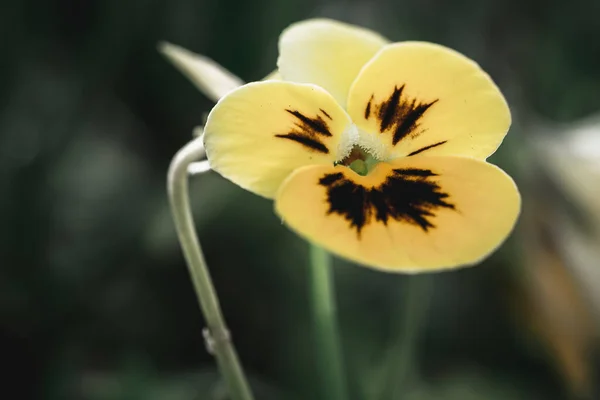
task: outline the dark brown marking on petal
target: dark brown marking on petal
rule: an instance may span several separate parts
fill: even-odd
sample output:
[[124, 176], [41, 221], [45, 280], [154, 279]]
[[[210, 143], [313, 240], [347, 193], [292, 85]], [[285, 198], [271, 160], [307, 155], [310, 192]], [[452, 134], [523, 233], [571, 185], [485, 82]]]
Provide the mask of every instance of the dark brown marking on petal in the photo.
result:
[[378, 116], [380, 123], [380, 132], [383, 132], [387, 130], [393, 122], [397, 125], [398, 106], [400, 103], [400, 99], [405, 85], [403, 85], [399, 88], [395, 87], [393, 92], [391, 96], [385, 101], [379, 105], [379, 109]]
[[398, 87], [397, 85], [388, 99], [379, 104], [373, 104], [375, 112], [371, 114], [373, 96], [370, 98], [365, 110], [365, 119], [369, 119], [372, 114], [379, 120], [380, 133], [393, 131], [392, 144], [395, 145], [401, 140], [408, 136], [415, 137], [420, 134], [419, 127], [419, 122], [428, 109], [439, 100], [438, 99], [428, 102], [417, 102], [417, 100], [408, 98], [404, 93], [405, 85]]
[[375, 95], [371, 95], [371, 96], [367, 105], [365, 109], [365, 113], [364, 115], [365, 119], [369, 119], [371, 111], [371, 106], [374, 96]]
[[[285, 109], [286, 112], [294, 116], [296, 119], [293, 126], [289, 132], [284, 134], [275, 134], [275, 137], [292, 140], [303, 145], [309, 149], [323, 153], [328, 154], [329, 150], [326, 145], [322, 142], [322, 137], [332, 137], [329, 126], [325, 120], [319, 115], [313, 118], [308, 117], [299, 111], [290, 109]], [[319, 109], [325, 116], [331, 120], [331, 116], [322, 109]]]
[[429, 177], [433, 176], [437, 176], [437, 174], [433, 173], [431, 170], [427, 169], [407, 168], [403, 168], [405, 169], [397, 169], [393, 170], [395, 173], [408, 176]]
[[329, 152], [328, 148], [322, 143], [319, 141], [306, 136], [299, 133], [288, 133], [290, 134], [283, 135], [279, 134], [275, 135], [276, 137], [295, 141], [313, 150], [326, 154], [330, 153]]
[[324, 110], [320, 108], [319, 110], [328, 118], [331, 120], [332, 120], [332, 117]]
[[412, 156], [423, 152], [430, 149], [444, 144], [447, 143], [447, 140], [446, 140], [430, 145], [426, 146], [410, 153], [406, 156]]
[[364, 227], [374, 221], [387, 225], [389, 219], [418, 226], [425, 232], [435, 228], [432, 220], [435, 216], [435, 211], [442, 208], [455, 209], [454, 205], [448, 201], [449, 195], [443, 192], [438, 183], [431, 179], [439, 175], [428, 169], [393, 169], [391, 175], [379, 187], [367, 188], [357, 184], [341, 172], [330, 174], [326, 174], [320, 178], [319, 184], [327, 188], [327, 200], [329, 207], [327, 214], [338, 214], [348, 221], [350, 227], [355, 229], [359, 238]]
[[308, 132], [330, 137], [332, 135], [329, 130], [328, 124], [324, 121], [322, 117], [318, 115], [314, 118], [310, 118], [295, 110], [286, 109], [286, 111], [296, 117], [300, 122], [296, 122], [296, 126], [304, 132]]
[[438, 101], [436, 100], [430, 103], [424, 103], [416, 104], [415, 99], [410, 103], [409, 109], [401, 119], [401, 123], [398, 124], [395, 131], [393, 141], [393, 145], [397, 144], [399, 141], [415, 131], [418, 126], [418, 121], [429, 108]]
[[344, 177], [343, 173], [339, 172], [339, 173], [328, 174], [323, 177], [319, 180], [319, 184], [323, 185], [328, 186], [332, 184], [340, 179], [344, 178]]

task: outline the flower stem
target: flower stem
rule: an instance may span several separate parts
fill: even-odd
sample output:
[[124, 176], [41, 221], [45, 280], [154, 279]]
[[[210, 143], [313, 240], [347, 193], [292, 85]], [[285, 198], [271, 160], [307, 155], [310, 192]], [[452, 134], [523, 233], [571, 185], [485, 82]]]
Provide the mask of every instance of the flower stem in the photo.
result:
[[383, 386], [380, 394], [377, 398], [382, 399], [400, 398], [402, 390], [406, 390], [417, 373], [418, 364], [416, 359], [417, 339], [428, 304], [431, 283], [429, 276], [407, 276], [406, 290], [402, 300], [403, 307], [394, 326], [398, 338], [386, 353]]
[[334, 281], [330, 255], [321, 247], [311, 244], [310, 249], [311, 279], [313, 314], [316, 333], [317, 347], [316, 349], [320, 357], [317, 362], [320, 369], [319, 374], [322, 378], [323, 386], [322, 400], [347, 400], [348, 398], [343, 359], [338, 331]]
[[197, 236], [190, 207], [188, 185], [188, 168], [191, 163], [205, 156], [202, 138], [198, 138], [185, 145], [174, 157], [169, 168], [168, 179], [168, 190], [171, 208], [180, 243], [207, 326], [204, 333], [208, 350], [216, 357], [219, 368], [230, 394], [232, 400], [252, 400], [253, 396], [231, 340], [229, 331], [225, 323], [209, 272]]

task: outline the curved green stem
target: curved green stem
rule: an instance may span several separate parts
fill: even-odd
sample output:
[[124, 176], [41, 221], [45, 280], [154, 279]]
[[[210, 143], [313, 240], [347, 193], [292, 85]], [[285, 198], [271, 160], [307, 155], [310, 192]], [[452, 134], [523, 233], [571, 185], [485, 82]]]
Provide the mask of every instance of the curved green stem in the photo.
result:
[[340, 340], [338, 331], [334, 281], [330, 255], [323, 249], [311, 243], [310, 248], [311, 280], [313, 312], [317, 344], [317, 351], [320, 357], [317, 362], [320, 369], [319, 374], [322, 378], [322, 384], [323, 388], [322, 399], [327, 400], [347, 400], [348, 396]]
[[252, 400], [253, 397], [237, 355], [230, 338], [230, 334], [224, 320], [209, 272], [197, 236], [189, 202], [188, 177], [188, 169], [191, 163], [198, 160], [204, 156], [204, 149], [201, 138], [197, 138], [186, 145], [174, 156], [169, 169], [168, 178], [168, 190], [171, 208], [178, 236], [207, 327], [204, 333], [208, 350], [216, 357], [218, 365], [233, 400]]

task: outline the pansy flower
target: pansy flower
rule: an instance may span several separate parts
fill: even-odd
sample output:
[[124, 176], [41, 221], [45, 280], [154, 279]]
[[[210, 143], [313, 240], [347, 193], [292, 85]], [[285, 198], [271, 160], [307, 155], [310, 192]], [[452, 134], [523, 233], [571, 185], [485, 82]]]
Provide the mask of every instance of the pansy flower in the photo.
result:
[[234, 89], [221, 98], [209, 114], [204, 131], [204, 141], [208, 159], [212, 169], [243, 188], [275, 201], [275, 210], [287, 226], [308, 240], [359, 264], [390, 271], [415, 272], [436, 270], [474, 264], [495, 250], [512, 230], [520, 210], [520, 195], [512, 179], [499, 168], [485, 161], [500, 145], [511, 123], [510, 111], [502, 94], [492, 80], [476, 63], [455, 51], [439, 45], [422, 42], [391, 43], [374, 32], [334, 21], [318, 19], [293, 24], [282, 33], [279, 43], [278, 69], [282, 79], [249, 83]]

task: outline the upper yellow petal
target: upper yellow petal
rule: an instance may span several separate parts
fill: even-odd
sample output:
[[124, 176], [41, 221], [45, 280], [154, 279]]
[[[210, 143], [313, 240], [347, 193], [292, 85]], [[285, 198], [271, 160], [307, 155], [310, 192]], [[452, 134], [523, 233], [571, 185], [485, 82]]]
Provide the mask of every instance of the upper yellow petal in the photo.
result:
[[386, 46], [363, 68], [350, 89], [347, 109], [353, 120], [363, 132], [361, 143], [381, 159], [388, 159], [420, 153], [431, 155], [463, 155], [484, 159], [494, 153], [506, 134], [511, 122], [510, 111], [503, 95], [491, 79], [476, 63], [455, 51], [436, 44], [417, 42], [403, 42]]
[[471, 265], [489, 254], [503, 242], [512, 229], [520, 210], [520, 196], [512, 179], [496, 166], [472, 158], [415, 156], [378, 164], [367, 176], [360, 176], [345, 166], [310, 166], [301, 168], [290, 175], [282, 185], [276, 199], [276, 211], [291, 228], [309, 240], [347, 259], [375, 268], [396, 272], [422, 272]]
[[212, 168], [241, 187], [263, 196], [272, 198], [283, 180], [297, 167], [314, 164], [330, 164], [346, 155], [349, 150], [349, 136], [354, 128], [349, 117], [328, 93], [318, 86], [280, 81], [264, 81], [247, 84], [231, 92], [218, 102], [209, 114], [204, 131], [204, 139], [208, 159]]
[[312, 83], [320, 86], [329, 91], [340, 104], [345, 107], [349, 88], [361, 69], [388, 41], [378, 34], [366, 29], [336, 21], [325, 19], [312, 19], [293, 24], [281, 33], [279, 44], [278, 68], [284, 80], [305, 83]]

